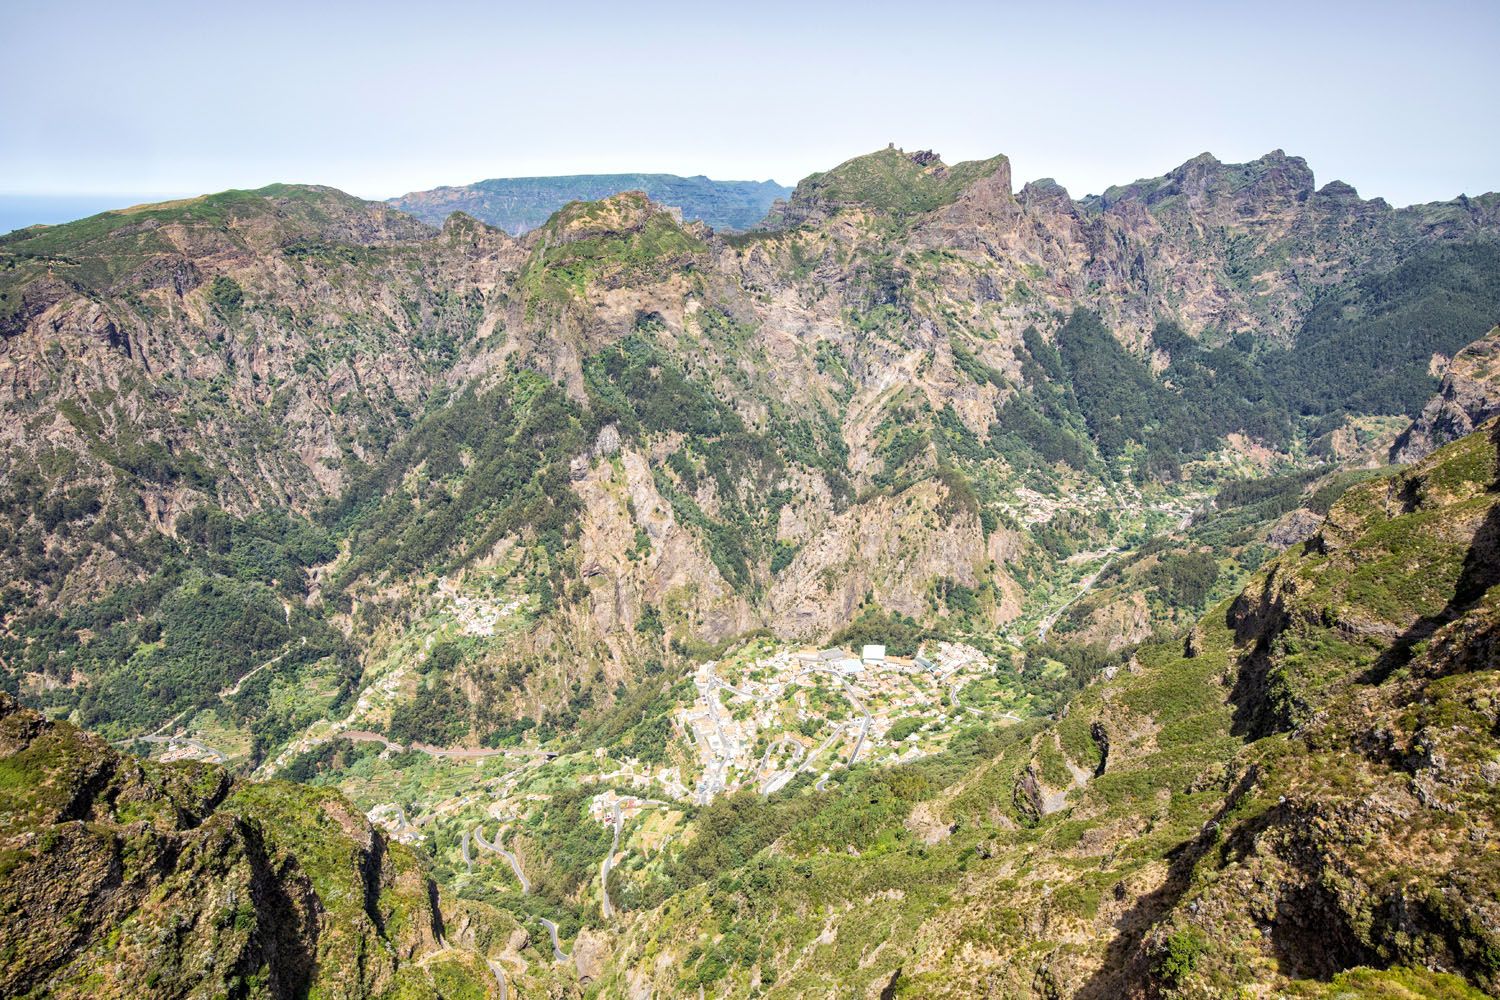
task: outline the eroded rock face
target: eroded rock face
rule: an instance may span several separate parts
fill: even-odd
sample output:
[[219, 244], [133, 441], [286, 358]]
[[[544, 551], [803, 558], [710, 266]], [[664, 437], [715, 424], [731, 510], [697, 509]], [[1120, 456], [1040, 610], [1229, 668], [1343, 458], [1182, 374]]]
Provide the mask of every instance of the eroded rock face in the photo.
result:
[[1391, 461], [1401, 463], [1415, 462], [1425, 457], [1438, 447], [1472, 432], [1475, 427], [1500, 413], [1500, 326], [1456, 354], [1447, 367], [1438, 392], [1427, 404], [1418, 418], [1397, 440], [1391, 449]]
[[311, 986], [351, 995], [376, 995], [393, 983], [401, 964], [438, 949], [429, 885], [409, 850], [389, 842], [338, 794], [289, 785], [234, 787], [226, 771], [203, 764], [148, 764], [114, 751], [99, 738], [49, 722], [0, 693], [0, 762], [9, 780], [0, 797], [0, 845], [10, 862], [0, 883], [0, 948], [8, 957], [0, 966], [0, 991], [8, 995], [125, 996], [149, 982], [157, 996], [233, 995], [244, 978], [262, 978], [271, 997], [304, 995]]
[[[156, 577], [167, 557], [198, 545], [178, 528], [200, 506], [242, 517], [278, 511], [348, 515], [383, 501], [426, 514], [496, 485], [464, 480], [474, 442], [465, 436], [439, 464], [401, 451], [429, 419], [462, 398], [512, 386], [563, 394], [579, 426], [559, 464], [566, 476], [523, 507], [566, 509], [546, 530], [549, 565], [518, 570], [548, 584], [543, 620], [504, 655], [581, 667], [546, 690], [501, 692], [507, 707], [539, 718], [570, 698], [572, 682], [624, 681], [652, 650], [636, 628], [650, 608], [667, 616], [675, 638], [714, 642], [763, 626], [790, 640], [826, 637], [866, 601], [932, 622], [952, 611], [930, 597], [946, 581], [983, 592], [982, 616], [994, 625], [1017, 617], [1026, 562], [1044, 559], [1024, 528], [952, 498], [941, 477], [961, 439], [993, 485], [1009, 486], [1016, 470], [993, 443], [1006, 406], [1067, 375], [1036, 375], [1024, 332], [1073, 309], [1098, 310], [1118, 338], [1144, 349], [1158, 321], [1285, 342], [1321, 289], [1400, 259], [1413, 248], [1495, 229], [1495, 198], [1397, 211], [1336, 184], [1315, 192], [1305, 163], [1278, 153], [1238, 166], [1201, 156], [1166, 175], [1077, 200], [1051, 181], [1016, 187], [1006, 158], [948, 165], [934, 154], [887, 149], [807, 179], [766, 229], [723, 239], [634, 191], [567, 207], [520, 240], [456, 214], [438, 232], [392, 210], [324, 189], [280, 186], [137, 210], [3, 241], [0, 385], [0, 471], [14, 487], [15, 528], [0, 547], [5, 606], [54, 614]], [[354, 552], [291, 570], [309, 579], [296, 596], [317, 618], [324, 586], [348, 602], [326, 616], [398, 622], [451, 566], [494, 566], [498, 553], [536, 547], [537, 525], [469, 507], [464, 524], [403, 524], [390, 549], [414, 538], [412, 559], [367, 569]], [[711, 430], [691, 426], [671, 399], [641, 428], [629, 398], [604, 405], [599, 364], [609, 349], [646, 344], [719, 407]], [[1145, 635], [1154, 624], [1151, 610], [1135, 602], [1098, 619], [1097, 633], [1113, 646]], [[27, 666], [22, 691], [88, 684], [55, 659]], [[710, 458], [761, 452], [730, 470]], [[1036, 473], [1090, 480], [1056, 465]], [[510, 469], [505, 485], [524, 482], [530, 469]]]
[[1316, 535], [1322, 523], [1322, 518], [1312, 511], [1301, 507], [1288, 513], [1276, 521], [1267, 532], [1265, 539], [1266, 543], [1277, 550], [1283, 550], [1306, 541]]
[[771, 627], [785, 638], [808, 639], [832, 631], [852, 616], [869, 592], [880, 606], [911, 615], [923, 615], [927, 599], [925, 580], [944, 576], [970, 587], [979, 585], [979, 571], [986, 563], [985, 539], [976, 514], [958, 507], [942, 484], [925, 483], [893, 496], [876, 498], [832, 517], [817, 532], [805, 537], [796, 557], [772, 584], [768, 611]]
[[[806, 179], [762, 239], [729, 243], [677, 219], [637, 191], [568, 207], [521, 241], [457, 213], [437, 232], [393, 210], [321, 188], [283, 186], [122, 213], [114, 229], [72, 237], [68, 226], [15, 244], [32, 261], [55, 240], [59, 256], [16, 281], [0, 320], [0, 404], [20, 416], [0, 429], [6, 475], [26, 478], [58, 452], [77, 459], [68, 483], [98, 490], [115, 530], [139, 544], [203, 502], [239, 515], [275, 507], [308, 513], [349, 486], [350, 470], [379, 460], [434, 395], [495, 383], [512, 364], [541, 371], [584, 403], [583, 359], [652, 318], [755, 429], [773, 410], [831, 412], [857, 488], [879, 471], [878, 438], [890, 393], [904, 385], [934, 413], [948, 407], [982, 440], [1009, 390], [961, 376], [950, 343], [972, 331], [976, 358], [1013, 383], [1021, 382], [1015, 350], [1024, 329], [1055, 310], [1096, 309], [1122, 340], [1143, 345], [1160, 319], [1285, 340], [1306, 311], [1311, 291], [1426, 242], [1484, 231], [1496, 223], [1492, 199], [1396, 211], [1334, 182], [1315, 192], [1306, 163], [1278, 152], [1239, 166], [1200, 156], [1165, 175], [1077, 201], [1052, 181], [1030, 182], [1016, 195], [1007, 158], [947, 166], [936, 154], [887, 149]], [[83, 599], [146, 567], [103, 569], [77, 533], [55, 540], [78, 565], [64, 587], [29, 597]], [[894, 329], [873, 338], [850, 320], [887, 307], [903, 317]], [[911, 254], [933, 254], [921, 279], [932, 300], [919, 311], [910, 303]], [[723, 316], [743, 332], [730, 351], [712, 341], [705, 316]], [[590, 457], [614, 456], [620, 428], [601, 429]], [[835, 356], [853, 384], [845, 387], [826, 365]], [[826, 621], [839, 600], [821, 601], [812, 618]], [[1455, 367], [1455, 400], [1467, 399]], [[141, 481], [122, 487], [118, 469]]]

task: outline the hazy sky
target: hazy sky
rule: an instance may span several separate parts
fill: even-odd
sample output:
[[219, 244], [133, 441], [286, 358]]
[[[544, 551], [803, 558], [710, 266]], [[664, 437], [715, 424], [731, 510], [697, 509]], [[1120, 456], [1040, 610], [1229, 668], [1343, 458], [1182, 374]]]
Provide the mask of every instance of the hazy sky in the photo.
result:
[[908, 149], [934, 148], [950, 162], [1008, 152], [1018, 182], [1050, 174], [1078, 195], [1166, 170], [1205, 149], [1233, 162], [1280, 147], [1307, 158], [1321, 182], [1337, 178], [1399, 204], [1500, 189], [1500, 116], [1493, 57], [1500, 45], [1500, 1], [1214, 3], [904, 2], [581, 3], [577, 2], [205, 3], [0, 0], [5, 71], [0, 87], [0, 192], [41, 194], [188, 193], [285, 181], [324, 182], [369, 198], [498, 176], [639, 170], [790, 182], [892, 141]]

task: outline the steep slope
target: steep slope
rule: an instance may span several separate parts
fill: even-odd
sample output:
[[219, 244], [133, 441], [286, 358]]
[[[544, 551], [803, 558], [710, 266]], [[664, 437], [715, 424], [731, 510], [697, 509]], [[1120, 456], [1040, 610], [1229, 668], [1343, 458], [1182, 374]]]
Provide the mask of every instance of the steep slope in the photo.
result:
[[600, 995], [695, 995], [699, 990], [797, 997], [836, 988], [870, 996], [1223, 996], [1254, 987], [1290, 996], [1399, 995], [1474, 997], [1496, 990], [1496, 731], [1500, 581], [1500, 429], [1493, 423], [1406, 472], [1353, 488], [1337, 502], [1317, 538], [1271, 563], [1240, 596], [1206, 617], [1183, 645], [1149, 645], [1078, 695], [1056, 721], [978, 734], [942, 755], [882, 772], [851, 774], [837, 790], [727, 801], [704, 814], [684, 858], [717, 858], [723, 863], [704, 885], [683, 881], [666, 902], [625, 923]]
[[[244, 821], [297, 860], [329, 914], [387, 878], [319, 882], [322, 850], [378, 842], [332, 792], [240, 784], [159, 761], [188, 755], [339, 786], [461, 898], [463, 943], [539, 990], [645, 994], [865, 992], [1130, 995], [1210, 993], [1260, 979], [1314, 993], [1335, 973], [1463, 991], [1453, 978], [1352, 968], [1419, 964], [1493, 990], [1493, 885], [1455, 845], [1492, 843], [1488, 770], [1494, 444], [1474, 434], [1394, 478], [1362, 483], [1364, 470], [1306, 466], [1308, 453], [1362, 456], [1394, 410], [1414, 413], [1436, 384], [1428, 367], [1490, 326], [1499, 296], [1493, 196], [1396, 211], [1335, 184], [1316, 190], [1302, 161], [1276, 154], [1242, 166], [1198, 158], [1166, 176], [1078, 202], [1043, 182], [1013, 192], [1005, 158], [948, 166], [933, 154], [883, 150], [804, 181], [766, 229], [724, 238], [635, 192], [566, 205], [519, 240], [458, 214], [440, 230], [326, 189], [279, 186], [133, 210], [0, 239], [0, 469], [0, 666], [20, 699], [160, 759], [141, 764], [24, 712], [10, 713], [104, 777], [51, 781], [20, 750], [14, 816], [40, 839], [82, 818], [115, 831], [137, 821], [118, 801], [161, 802], [161, 864], [80, 938], [42, 919], [24, 990], [120, 961], [120, 983], [145, 971], [95, 931], [118, 919], [158, 930], [153, 887], [171, 884], [193, 914], [214, 886], [257, 884], [251, 832], [195, 862], [198, 832]], [[886, 643], [984, 676], [919, 678], [921, 708], [895, 718], [822, 663], [780, 688], [791, 725], [735, 750], [752, 763], [798, 759], [765, 789], [718, 796], [712, 755], [771, 695], [727, 692], [712, 667], [749, 649], [748, 636], [791, 658], [794, 643]], [[427, 988], [410, 957], [467, 967], [387, 909], [364, 907], [315, 940], [352, 995]], [[233, 961], [301, 984], [317, 971], [241, 931]], [[241, 989], [188, 952], [162, 963], [167, 983]], [[1240, 590], [1275, 547], [1286, 551], [1183, 640], [1159, 636]], [[27, 797], [52, 786], [88, 789], [81, 815]], [[184, 773], [215, 785], [207, 805], [162, 790]], [[604, 794], [652, 797], [627, 820], [617, 819]], [[1364, 829], [1380, 829], [1387, 851], [1359, 850]], [[310, 941], [312, 917], [277, 919]]]
[[209, 997], [384, 996], [411, 990], [436, 997], [464, 983], [469, 991], [482, 991], [492, 975], [473, 954], [447, 949], [435, 892], [412, 851], [388, 840], [337, 794], [291, 785], [234, 785], [222, 769], [196, 764], [160, 765], [138, 761], [65, 724], [49, 723], [0, 694], [0, 815], [3, 819], [3, 876], [0, 880], [0, 989], [8, 996], [120, 996]]
[[720, 181], [701, 176], [687, 177], [664, 174], [610, 174], [547, 177], [490, 179], [463, 186], [446, 186], [389, 199], [389, 204], [429, 224], [441, 225], [448, 215], [457, 210], [518, 237], [544, 224], [552, 214], [570, 202], [601, 200], [626, 191], [641, 191], [654, 201], [679, 210], [683, 219], [703, 222], [717, 230], [747, 230], [762, 220], [776, 199], [787, 197], [791, 190], [772, 182]]
[[[4, 404], [15, 419], [6, 424], [6, 482], [46, 491], [62, 477], [44, 456], [67, 455], [69, 487], [98, 492], [98, 501], [137, 542], [147, 528], [169, 530], [176, 516], [203, 499], [238, 514], [274, 507], [305, 513], [345, 482], [345, 465], [389, 444], [476, 327], [473, 310], [486, 282], [479, 270], [510, 250], [504, 235], [461, 223], [439, 236], [399, 213], [326, 189], [278, 186], [114, 213], [9, 237], [3, 243]], [[15, 574], [39, 584], [48, 574]]]
[[[517, 253], [508, 236], [459, 218], [438, 234], [400, 213], [323, 188], [275, 186], [104, 215], [9, 237], [0, 245], [3, 322], [3, 441], [5, 662], [10, 690], [85, 703], [80, 722], [113, 726], [114, 735], [150, 731], [191, 704], [207, 705], [249, 670], [277, 657], [287, 670], [317, 664], [331, 698], [350, 683], [351, 653], [316, 608], [300, 611], [311, 586], [308, 568], [337, 554], [336, 544], [306, 520], [359, 466], [397, 440], [480, 326], [478, 310], [497, 264]], [[82, 692], [68, 678], [92, 680]]]
[[1453, 355], [1444, 372], [1438, 392], [1426, 405], [1416, 420], [1397, 440], [1391, 450], [1391, 461], [1404, 463], [1419, 460], [1441, 445], [1464, 435], [1500, 412], [1500, 326]]
[[[533, 880], [504, 895], [476, 885], [470, 831], [438, 826], [433, 848], [461, 855], [468, 871], [436, 866], [475, 901], [443, 905], [461, 918], [443, 921], [414, 854], [371, 829], [336, 793], [278, 783], [237, 785], [212, 766], [138, 762], [71, 728], [0, 701], [0, 812], [4, 817], [5, 989], [19, 995], [125, 994], [145, 981], [157, 995], [475, 995], [499, 980], [553, 995], [809, 995], [834, 990], [879, 996], [1220, 996], [1255, 987], [1290, 996], [1403, 995], [1474, 998], [1496, 989], [1496, 703], [1500, 597], [1500, 424], [1493, 422], [1411, 468], [1349, 489], [1310, 542], [1279, 557], [1178, 643], [1147, 645], [1082, 690], [1056, 718], [962, 731], [944, 751], [901, 764], [850, 769], [817, 786], [806, 778], [767, 798], [746, 791], [665, 823], [627, 828], [653, 846], [642, 863], [609, 873], [616, 908], [587, 927], [570, 915], [556, 947], [544, 937], [537, 894], [578, 893], [576, 852], [612, 852], [623, 843], [577, 813], [598, 784], [573, 787], [574, 767], [547, 780], [541, 811], [491, 840], [521, 852]], [[516, 778], [513, 763], [478, 782], [464, 764], [463, 802]], [[537, 926], [522, 931], [505, 909]]]
[[[884, 150], [807, 179], [771, 229], [723, 239], [635, 193], [567, 206], [519, 241], [459, 214], [436, 233], [390, 209], [317, 188], [277, 187], [113, 214], [2, 240], [7, 423], [1, 653], [10, 690], [113, 736], [192, 736], [242, 767], [260, 767], [347, 726], [439, 742], [496, 740], [525, 721], [553, 733], [609, 708], [653, 666], [685, 671], [694, 656], [759, 628], [786, 640], [823, 640], [860, 616], [901, 616], [953, 637], [1040, 633], [1087, 577], [1086, 554], [1133, 547], [1186, 515], [1227, 476], [1292, 460], [1317, 419], [1342, 420], [1367, 385], [1363, 368], [1322, 364], [1314, 414], [1278, 389], [1279, 359], [1355, 327], [1364, 302], [1401, 302], [1389, 325], [1433, 314], [1452, 299], [1448, 283], [1421, 294], [1430, 254], [1450, 254], [1473, 309], [1500, 293], [1481, 259], [1495, 245], [1491, 198], [1395, 212], [1339, 189], [1319, 198], [1301, 161], [1276, 155], [1239, 167], [1199, 158], [1165, 178], [1080, 203], [1048, 184], [1013, 193], [1005, 157], [949, 167], [934, 155]], [[1370, 360], [1424, 386], [1427, 349], [1452, 350], [1447, 322], [1439, 332]], [[1214, 550], [1227, 590], [1264, 554]], [[461, 641], [462, 654], [424, 672], [427, 641]], [[1136, 639], [1172, 616], [1148, 606], [1129, 623]], [[1261, 274], [1273, 274], [1269, 313], [1247, 297]], [[1354, 302], [1321, 326], [1310, 320], [1335, 295]], [[1252, 273], [1230, 267], [1231, 247], [1258, 260]]]

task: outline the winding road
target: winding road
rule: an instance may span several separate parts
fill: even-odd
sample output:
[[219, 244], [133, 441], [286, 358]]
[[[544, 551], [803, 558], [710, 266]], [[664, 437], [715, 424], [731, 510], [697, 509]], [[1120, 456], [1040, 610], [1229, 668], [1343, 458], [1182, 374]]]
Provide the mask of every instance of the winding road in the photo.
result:
[[768, 769], [771, 756], [785, 746], [790, 746], [793, 751], [789, 766], [766, 777], [761, 785], [761, 795], [768, 795], [780, 790], [798, 773], [801, 764], [807, 753], [806, 748], [800, 741], [786, 734], [769, 744], [762, 758], [758, 771], [764, 773]]
[[862, 703], [854, 695], [852, 686], [845, 681], [844, 685], [845, 695], [851, 703], [862, 715], [859, 735], [845, 767], [852, 767], [856, 761], [866, 739], [872, 722], [872, 716]]
[[570, 956], [562, 951], [558, 935], [557, 925], [548, 918], [543, 917], [538, 919], [549, 932], [554, 952], [554, 960], [560, 962], [565, 962], [570, 960]]
[[507, 1000], [508, 994], [508, 990], [507, 981], [503, 969], [498, 962], [491, 959], [487, 959], [487, 964], [490, 970], [496, 979], [498, 987], [498, 994], [499, 1000]]
[[1082, 579], [1079, 591], [1065, 603], [1041, 621], [1038, 628], [1038, 641], [1045, 641], [1048, 633], [1066, 611], [1089, 593], [1099, 578], [1111, 564], [1113, 555], [1120, 551], [1116, 546], [1101, 551], [1106, 557], [1096, 570]]
[[608, 892], [608, 877], [618, 850], [622, 819], [620, 802], [617, 800], [613, 803], [612, 812], [613, 835], [610, 850], [601, 863], [600, 871], [601, 885], [601, 916], [606, 920], [612, 918], [614, 911]]
[[[854, 765], [866, 739], [873, 720], [871, 714], [856, 694], [855, 689], [841, 672], [829, 667], [807, 667], [803, 673], [826, 673], [832, 676], [841, 687], [845, 697], [861, 715], [860, 732], [854, 748], [846, 762], [846, 767]], [[803, 765], [804, 769], [810, 769], [811, 761], [828, 745], [826, 740], [808, 759], [807, 763]]]
[[[231, 687], [222, 690], [217, 694], [221, 701], [237, 695], [240, 691], [243, 684], [252, 677], [279, 662], [291, 653], [291, 649], [286, 649], [276, 656], [239, 677]], [[300, 637], [299, 647], [306, 645], [308, 636], [304, 635]]]
[[120, 742], [127, 744], [134, 742], [138, 742], [176, 746], [180, 745], [190, 747], [210, 758], [212, 762], [222, 764], [226, 762], [228, 758], [223, 752], [197, 739], [177, 736], [168, 736], [148, 735]]
[[505, 858], [508, 862], [520, 885], [523, 894], [529, 894], [532, 885], [523, 871], [515, 854], [502, 846], [504, 826], [500, 827], [493, 842], [483, 839], [482, 825], [476, 827], [473, 832], [473, 839], [480, 847]]
[[436, 758], [458, 760], [474, 760], [500, 756], [524, 756], [543, 761], [555, 759], [558, 755], [556, 751], [525, 748], [442, 748], [415, 741], [408, 747], [391, 740], [382, 734], [365, 730], [343, 730], [331, 735], [330, 739], [342, 739], [352, 742], [375, 742], [390, 750], [399, 753], [409, 749]]

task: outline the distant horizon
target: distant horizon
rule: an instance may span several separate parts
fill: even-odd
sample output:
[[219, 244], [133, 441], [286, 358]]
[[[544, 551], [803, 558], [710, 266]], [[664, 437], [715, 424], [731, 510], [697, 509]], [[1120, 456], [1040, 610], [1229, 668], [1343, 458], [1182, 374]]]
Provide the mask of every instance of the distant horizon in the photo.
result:
[[1061, 5], [935, 0], [916, 10], [884, 0], [810, 4], [771, 0], [752, 9], [706, 8], [673, 0], [649, 0], [628, 10], [594, 0], [563, 6], [435, 0], [418, 11], [388, 0], [193, 6], [182, 0], [11, 0], [0, 8], [10, 74], [0, 113], [0, 187], [14, 194], [85, 196], [123, 192], [205, 192], [312, 181], [375, 200], [482, 179], [632, 172], [775, 179], [783, 185], [888, 143], [938, 150], [950, 163], [1007, 153], [1018, 177], [1051, 177], [1078, 196], [1163, 172], [1206, 148], [1226, 162], [1247, 162], [1278, 146], [1306, 158], [1322, 180], [1338, 179], [1398, 206], [1446, 200], [1500, 187], [1500, 136], [1484, 72], [1500, 34], [1500, 5], [1488, 0], [1437, 0], [1419, 7], [1382, 0], [1267, 0], [1253, 8], [1146, 0], [1125, 11], [1103, 0], [1062, 0]]
[[[493, 181], [514, 181], [639, 174], [704, 178], [721, 183], [773, 184], [790, 189], [812, 173], [823, 172], [859, 156], [879, 151], [873, 148], [817, 168], [787, 182], [776, 178], [718, 177], [698, 171], [682, 172], [667, 170], [572, 170], [549, 174], [494, 174], [470, 181], [443, 181], [390, 194], [375, 196], [317, 180], [269, 180], [265, 182], [195, 191], [128, 192], [0, 191], [0, 236], [34, 224], [59, 225], [96, 214], [143, 205], [199, 197], [229, 190], [255, 190], [277, 183], [298, 184], [329, 187], [371, 202], [387, 202], [416, 193], [448, 188], [458, 189]], [[1275, 151], [1271, 149], [1246, 159], [1229, 159], [1209, 149], [1186, 155], [1155, 173], [1117, 179], [1104, 188], [1080, 193], [1053, 175], [1042, 174], [1024, 179], [1016, 175], [1012, 158], [1012, 189], [1018, 191], [1027, 183], [1050, 179], [1061, 185], [1075, 199], [1097, 196], [1109, 187], [1159, 177], [1206, 153], [1227, 164], [1250, 163]], [[1353, 184], [1362, 199], [1384, 198], [1394, 209], [1416, 204], [1452, 201], [1460, 197], [1478, 197], [1500, 190], [1499, 180], [1495, 186], [1481, 190], [1456, 192], [1448, 196], [1416, 202], [1399, 202], [1377, 191], [1367, 191]], [[1312, 159], [1284, 149], [1286, 156], [1305, 160], [1313, 172], [1317, 188], [1333, 181], [1347, 181], [1340, 177], [1322, 177]], [[29, 221], [17, 221], [38, 210], [40, 216]], [[963, 160], [942, 156], [950, 166]], [[897, 148], [914, 152], [927, 147], [904, 147]], [[1002, 153], [965, 159], [985, 159]]]

